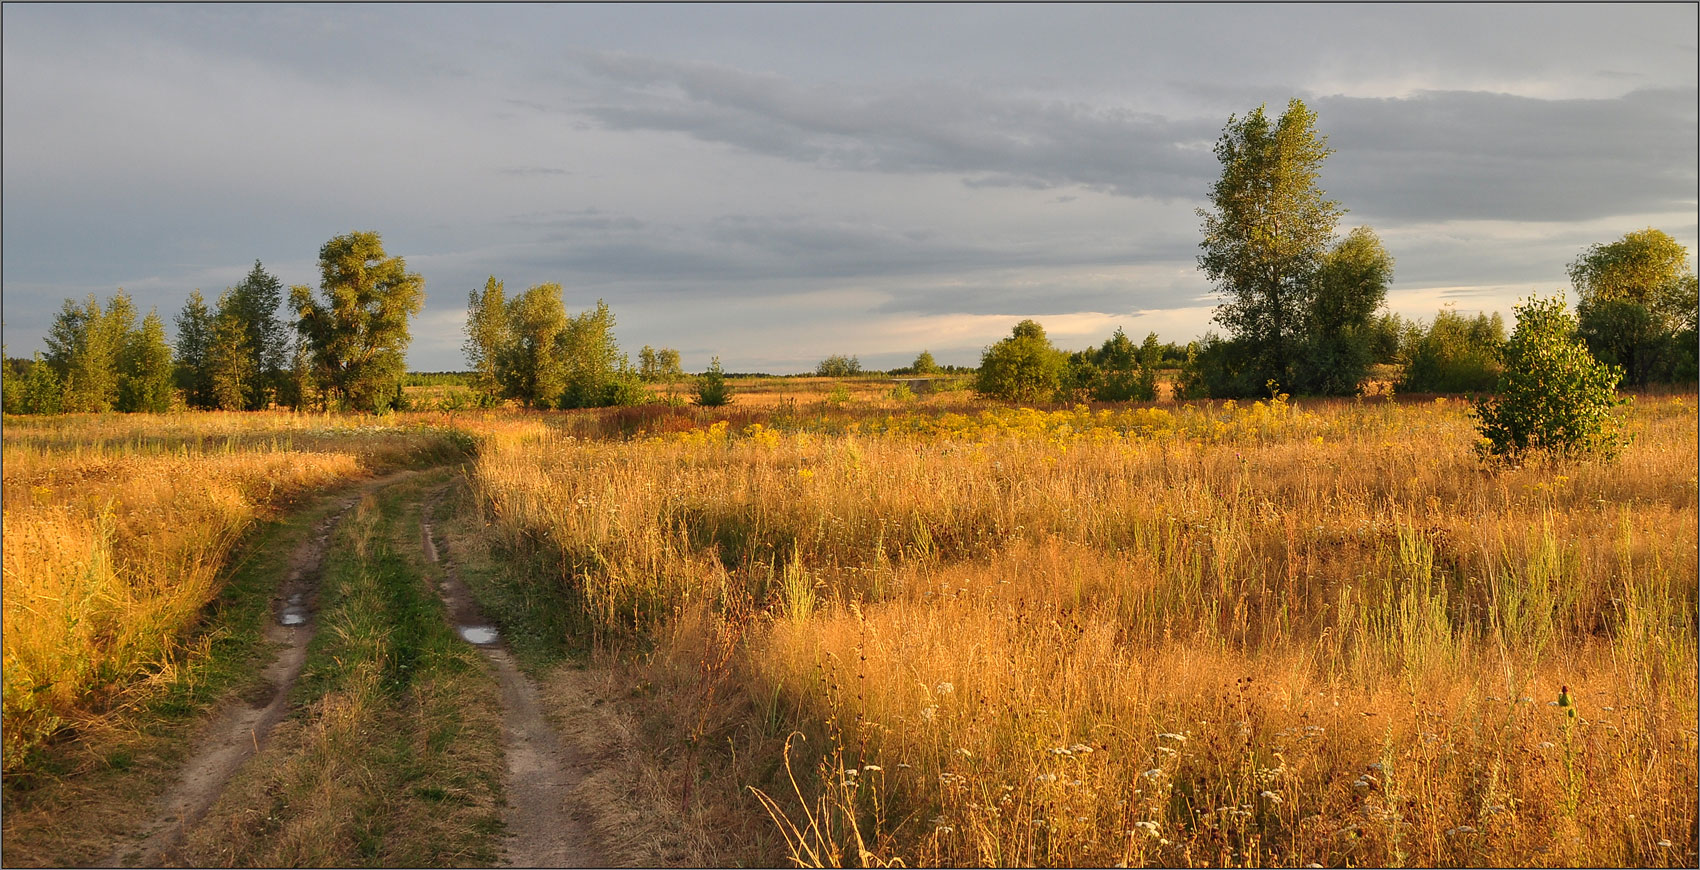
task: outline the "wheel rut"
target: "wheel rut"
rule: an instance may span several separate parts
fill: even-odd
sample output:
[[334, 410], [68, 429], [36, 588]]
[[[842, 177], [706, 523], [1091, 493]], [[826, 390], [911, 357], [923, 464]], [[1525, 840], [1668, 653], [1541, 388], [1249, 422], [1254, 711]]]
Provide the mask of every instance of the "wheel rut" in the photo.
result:
[[142, 840], [119, 845], [100, 866], [158, 866], [174, 861], [188, 831], [208, 812], [223, 792], [231, 777], [264, 746], [272, 730], [289, 713], [288, 696], [302, 669], [314, 632], [317, 591], [324, 564], [335, 530], [362, 495], [412, 473], [404, 472], [369, 482], [355, 490], [334, 496], [338, 507], [317, 523], [287, 557], [289, 569], [271, 599], [271, 613], [263, 637], [278, 649], [276, 657], [261, 671], [262, 683], [253, 694], [232, 699], [203, 726], [175, 783], [155, 802], [153, 815], [140, 827]]
[[585, 810], [574, 809], [573, 793], [588, 773], [588, 758], [562, 739], [545, 716], [536, 685], [519, 668], [492, 625], [484, 616], [450, 562], [441, 559], [430, 522], [421, 516], [422, 546], [427, 559], [442, 568], [436, 589], [459, 636], [476, 647], [491, 662], [500, 686], [506, 768], [504, 818], [507, 832], [503, 842], [504, 865], [518, 867], [609, 867], [609, 857], [600, 850]]

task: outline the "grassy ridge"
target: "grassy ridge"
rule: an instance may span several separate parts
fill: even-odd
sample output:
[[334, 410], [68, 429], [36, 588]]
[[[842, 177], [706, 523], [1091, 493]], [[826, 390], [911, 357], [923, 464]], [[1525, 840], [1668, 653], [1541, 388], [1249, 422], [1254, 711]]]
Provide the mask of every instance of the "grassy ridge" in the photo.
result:
[[[1272, 863], [1685, 863], [1695, 849], [1695, 405], [1691, 396], [1638, 402], [1635, 443], [1618, 463], [1484, 470], [1470, 453], [1475, 431], [1459, 403], [1202, 404], [1185, 408], [890, 416], [811, 433], [808, 423], [718, 425], [623, 443], [588, 441], [539, 423], [489, 425], [474, 479], [496, 532], [557, 559], [558, 576], [604, 639], [652, 643], [647, 678], [675, 710], [665, 743], [709, 755], [695, 793], [760, 816], [744, 786], [759, 786], [794, 858], [807, 863], [866, 860], [953, 864]], [[1573, 721], [1552, 705], [1569, 684], [1582, 714]], [[790, 756], [797, 786], [785, 774], [785, 737], [798, 731]]]

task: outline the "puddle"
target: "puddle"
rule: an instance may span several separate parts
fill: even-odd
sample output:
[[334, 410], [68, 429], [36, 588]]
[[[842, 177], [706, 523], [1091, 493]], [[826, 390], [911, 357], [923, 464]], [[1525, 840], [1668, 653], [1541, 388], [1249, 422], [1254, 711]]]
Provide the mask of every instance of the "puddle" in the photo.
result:
[[281, 625], [288, 626], [303, 625], [307, 620], [307, 616], [304, 608], [298, 607], [287, 607], [280, 614], [278, 620]]
[[498, 633], [496, 629], [490, 626], [478, 625], [458, 625], [456, 630], [464, 640], [475, 645], [485, 645], [497, 643]]

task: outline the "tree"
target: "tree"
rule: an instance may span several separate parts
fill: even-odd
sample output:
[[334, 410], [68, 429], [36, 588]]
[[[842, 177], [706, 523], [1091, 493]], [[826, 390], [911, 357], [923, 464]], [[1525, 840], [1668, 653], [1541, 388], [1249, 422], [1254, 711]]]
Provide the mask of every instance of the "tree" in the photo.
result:
[[730, 404], [733, 397], [733, 389], [726, 380], [719, 358], [715, 355], [708, 370], [699, 378], [696, 387], [696, 404], [705, 407], [716, 407]]
[[1478, 447], [1483, 456], [1516, 460], [1532, 450], [1563, 458], [1593, 452], [1612, 456], [1623, 442], [1615, 410], [1626, 402], [1614, 394], [1622, 371], [1595, 360], [1575, 333], [1577, 322], [1566, 310], [1561, 296], [1549, 299], [1531, 298], [1516, 306], [1517, 323], [1504, 351], [1505, 371], [1499, 382], [1499, 395], [1492, 400], [1476, 403], [1473, 409], [1483, 441]]
[[421, 311], [424, 299], [424, 278], [407, 270], [403, 258], [387, 256], [376, 232], [355, 232], [330, 239], [320, 250], [321, 298], [315, 298], [310, 288], [298, 286], [291, 289], [291, 304], [297, 316], [297, 328], [307, 341], [321, 385], [344, 407], [379, 409], [391, 405], [400, 394], [406, 348], [410, 341], [408, 319]]
[[155, 310], [150, 310], [140, 328], [127, 335], [118, 359], [119, 379], [118, 410], [163, 413], [171, 409], [174, 375], [171, 346], [166, 343], [162, 321]]
[[683, 376], [679, 352], [675, 349], [665, 347], [657, 349], [645, 344], [639, 352], [638, 376], [645, 382], [670, 382]]
[[817, 366], [816, 375], [822, 377], [847, 377], [861, 373], [861, 365], [857, 357], [834, 354], [822, 360]]
[[469, 291], [463, 351], [473, 374], [473, 386], [488, 403], [503, 395], [503, 385], [498, 373], [501, 355], [512, 341], [503, 282], [498, 281], [493, 275], [488, 278], [482, 294], [478, 290]]
[[914, 374], [919, 375], [930, 375], [938, 372], [939, 368], [932, 354], [924, 349], [916, 358], [911, 367]]
[[1442, 308], [1425, 331], [1419, 325], [1408, 335], [1410, 343], [1404, 353], [1408, 363], [1398, 388], [1402, 392], [1435, 393], [1479, 392], [1493, 389], [1504, 369], [1500, 357], [1506, 339], [1503, 320], [1497, 312], [1490, 315], [1483, 313], [1468, 319], [1450, 309]]
[[1019, 402], [1035, 402], [1053, 399], [1063, 385], [1068, 356], [1052, 346], [1041, 325], [1032, 320], [1023, 320], [1013, 328], [1011, 336], [995, 343], [983, 353], [975, 384], [976, 391], [986, 397]]
[[1242, 118], [1231, 116], [1214, 150], [1223, 170], [1210, 195], [1212, 210], [1199, 209], [1204, 237], [1198, 262], [1225, 300], [1213, 318], [1231, 334], [1222, 349], [1249, 356], [1234, 367], [1241, 373], [1223, 386], [1246, 396], [1261, 391], [1271, 379], [1281, 386], [1292, 383], [1314, 277], [1343, 210], [1316, 185], [1321, 163], [1332, 152], [1315, 129], [1315, 116], [1296, 98], [1273, 126], [1261, 107]]
[[1578, 298], [1579, 332], [1596, 359], [1622, 367], [1626, 383], [1637, 385], [1670, 378], [1684, 357], [1694, 356], [1696, 307], [1696, 277], [1689, 262], [1687, 249], [1662, 231], [1650, 228], [1628, 233], [1615, 243], [1591, 245], [1567, 269]]
[[263, 377], [252, 343], [249, 325], [234, 290], [226, 290], [218, 299], [208, 345], [206, 363], [214, 408], [235, 411], [252, 409], [253, 398], [257, 391], [254, 383]]
[[191, 293], [183, 309], [175, 319], [178, 334], [176, 343], [177, 371], [177, 385], [184, 393], [186, 403], [190, 408], [206, 409], [214, 406], [208, 354], [211, 345], [212, 319], [201, 293], [198, 289]]
[[48, 347], [47, 361], [63, 386], [63, 410], [70, 412], [101, 412], [113, 410], [118, 401], [119, 389], [118, 357], [134, 324], [134, 310], [126, 293], [121, 288], [103, 309], [93, 293], [83, 307], [68, 298], [45, 339]]
[[594, 309], [584, 311], [569, 320], [561, 341], [565, 370], [566, 383], [562, 407], [597, 407], [612, 404], [616, 397], [611, 394], [620, 369], [621, 356], [612, 333], [615, 319], [606, 303], [599, 298]]
[[553, 408], [560, 404], [567, 389], [567, 340], [568, 320], [563, 304], [561, 286], [553, 283], [545, 283], [530, 288], [507, 304], [507, 345], [499, 354], [498, 367], [506, 396], [520, 400], [525, 407]]
[[19, 412], [27, 414], [58, 414], [62, 411], [63, 390], [62, 385], [53, 368], [37, 352], [34, 356], [23, 386]]
[[1355, 395], [1376, 355], [1373, 315], [1384, 303], [1388, 284], [1392, 281], [1394, 261], [1370, 227], [1357, 227], [1327, 251], [1320, 261], [1309, 295], [1304, 326], [1304, 336], [1294, 386], [1303, 392], [1330, 395]]
[[249, 359], [243, 368], [253, 373], [245, 385], [244, 409], [260, 411], [269, 405], [286, 362], [287, 346], [286, 330], [276, 315], [283, 296], [281, 281], [264, 270], [260, 261], [256, 260], [253, 268], [243, 281], [230, 289], [227, 301], [220, 302], [220, 316], [227, 314], [242, 328]]

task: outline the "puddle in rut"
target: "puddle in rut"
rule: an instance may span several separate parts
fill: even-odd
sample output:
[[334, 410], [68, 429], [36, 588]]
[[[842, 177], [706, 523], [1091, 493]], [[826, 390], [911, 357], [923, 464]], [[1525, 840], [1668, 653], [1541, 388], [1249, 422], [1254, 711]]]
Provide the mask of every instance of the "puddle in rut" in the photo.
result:
[[488, 645], [496, 643], [498, 639], [498, 631], [491, 626], [479, 625], [457, 625], [456, 629], [463, 640], [476, 645]]
[[307, 610], [304, 600], [304, 593], [297, 592], [288, 596], [287, 602], [278, 615], [278, 623], [285, 626], [293, 626], [305, 624], [307, 620]]

